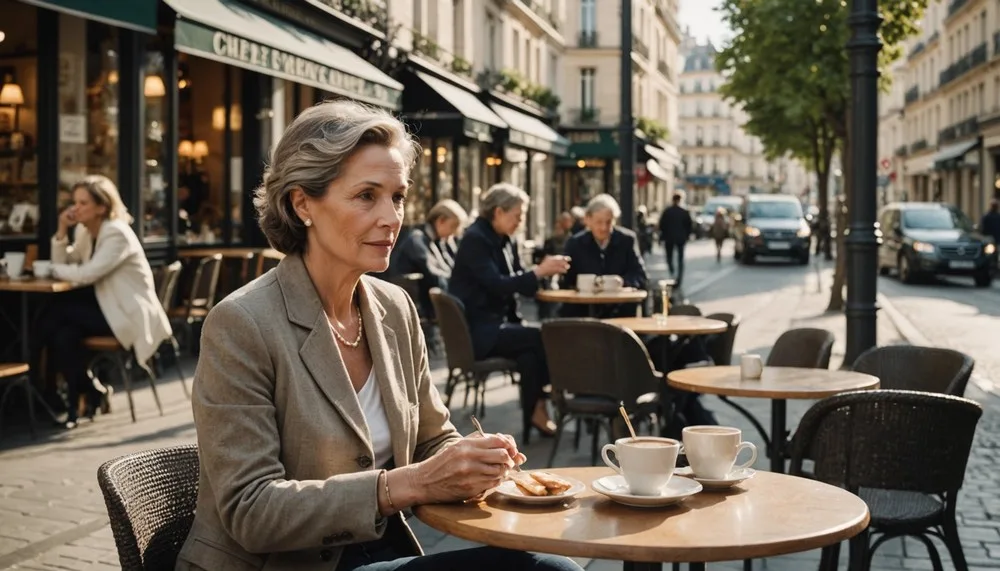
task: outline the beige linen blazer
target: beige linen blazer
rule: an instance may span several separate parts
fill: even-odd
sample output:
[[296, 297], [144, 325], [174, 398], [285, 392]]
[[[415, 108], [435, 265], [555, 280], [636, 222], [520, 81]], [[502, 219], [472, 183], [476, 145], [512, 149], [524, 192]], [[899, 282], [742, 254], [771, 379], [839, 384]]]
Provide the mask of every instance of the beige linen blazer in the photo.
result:
[[122, 220], [107, 220], [102, 223], [95, 246], [87, 229], [81, 224], [76, 225], [73, 245], [69, 246], [67, 238], [61, 240], [53, 236], [51, 243], [52, 270], [54, 278], [93, 286], [99, 306], [114, 336], [123, 347], [134, 350], [138, 363], [145, 365], [164, 341], [170, 338], [172, 332], [169, 320], [156, 293], [152, 272], [143, 248], [131, 227]]
[[[420, 554], [419, 545], [400, 515], [382, 519], [377, 508], [377, 471], [367, 425], [317, 293], [300, 256], [285, 257], [276, 268], [230, 295], [212, 310], [205, 322], [192, 399], [201, 467], [195, 520], [175, 566], [178, 571], [335, 570], [345, 545], [381, 538], [387, 528], [403, 553]], [[430, 378], [425, 346], [414, 305], [401, 288], [365, 275], [359, 286], [362, 319], [392, 436], [393, 459], [396, 467], [423, 460], [460, 438]]]

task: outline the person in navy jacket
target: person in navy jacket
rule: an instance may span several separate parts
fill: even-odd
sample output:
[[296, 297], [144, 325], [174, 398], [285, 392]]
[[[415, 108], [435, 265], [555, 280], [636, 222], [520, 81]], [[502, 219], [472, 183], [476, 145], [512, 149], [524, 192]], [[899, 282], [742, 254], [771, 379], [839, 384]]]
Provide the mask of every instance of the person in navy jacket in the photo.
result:
[[[585, 217], [587, 229], [568, 238], [563, 251], [572, 261], [572, 266], [562, 279], [561, 287], [565, 289], [575, 289], [578, 274], [619, 275], [624, 281], [624, 286], [645, 289], [647, 284], [647, 276], [635, 233], [627, 229], [614, 226], [621, 213], [617, 200], [607, 194], [601, 194], [591, 199], [587, 205]], [[600, 318], [631, 316], [636, 316], [636, 304], [601, 305], [594, 307], [578, 304], [563, 304], [559, 314], [564, 317], [581, 317], [592, 316]]]
[[525, 271], [520, 262], [517, 244], [513, 236], [521, 225], [528, 208], [529, 196], [522, 190], [505, 182], [492, 186], [480, 199], [480, 216], [465, 231], [457, 252], [449, 291], [463, 303], [472, 338], [475, 358], [503, 357], [517, 361], [519, 373], [525, 444], [529, 441], [531, 428], [535, 427], [543, 435], [552, 435], [556, 427], [549, 417], [542, 398], [544, 386], [549, 383], [547, 366], [539, 328], [524, 325], [518, 309], [518, 295], [533, 296], [539, 287], [539, 280], [566, 273], [570, 263], [562, 256], [546, 256], [530, 271]]

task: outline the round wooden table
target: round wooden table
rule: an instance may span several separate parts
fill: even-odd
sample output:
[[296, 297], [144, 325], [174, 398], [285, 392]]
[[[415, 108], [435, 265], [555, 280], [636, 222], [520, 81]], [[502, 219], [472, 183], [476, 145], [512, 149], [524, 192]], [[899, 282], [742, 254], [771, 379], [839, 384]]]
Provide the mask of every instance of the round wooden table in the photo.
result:
[[557, 506], [524, 506], [492, 496], [479, 503], [416, 506], [414, 514], [429, 527], [464, 539], [500, 547], [578, 557], [623, 560], [625, 570], [660, 570], [660, 562], [692, 562], [691, 569], [704, 569], [704, 562], [753, 559], [806, 551], [839, 543], [860, 533], [867, 525], [870, 517], [865, 502], [845, 490], [816, 481], [764, 471], [726, 492], [702, 492], [675, 506], [656, 509], [631, 508], [616, 503], [589, 488], [592, 480], [615, 473], [605, 467], [551, 469], [554, 473], [576, 478], [589, 487], [574, 499]]
[[557, 303], [580, 304], [606, 304], [639, 303], [646, 299], [648, 291], [627, 287], [613, 292], [600, 292], [584, 293], [577, 290], [539, 290], [535, 296], [538, 301]]
[[629, 329], [638, 334], [661, 335], [677, 335], [681, 336], [698, 335], [706, 335], [722, 333], [727, 330], [728, 324], [724, 321], [697, 316], [671, 315], [664, 321], [657, 317], [629, 317], [605, 319], [601, 321]]
[[[878, 389], [880, 379], [870, 375], [849, 371], [807, 368], [765, 366], [761, 380], [742, 380], [739, 366], [713, 366], [678, 370], [670, 372], [667, 377], [668, 385], [674, 388], [697, 393], [718, 395], [750, 421], [760, 433], [767, 447], [773, 472], [783, 472], [786, 453], [786, 403], [787, 399], [804, 400], [821, 399], [847, 391]], [[770, 439], [759, 421], [750, 412], [726, 397], [768, 398], [772, 402]]]

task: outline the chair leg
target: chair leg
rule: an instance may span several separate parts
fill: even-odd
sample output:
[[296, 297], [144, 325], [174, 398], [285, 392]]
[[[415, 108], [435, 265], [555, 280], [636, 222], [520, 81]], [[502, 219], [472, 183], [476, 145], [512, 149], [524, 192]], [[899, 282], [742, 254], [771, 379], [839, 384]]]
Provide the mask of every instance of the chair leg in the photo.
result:
[[577, 416], [575, 425], [574, 444], [574, 450], [577, 451], [579, 450], [581, 435], [583, 428], [582, 418], [578, 417]]
[[171, 336], [170, 341], [172, 346], [174, 359], [175, 359], [175, 367], [185, 395], [188, 400], [190, 400], [191, 396], [188, 388], [186, 384], [186, 379], [180, 363], [180, 350], [179, 345], [175, 337]]
[[944, 542], [950, 553], [955, 571], [968, 571], [968, 566], [960, 540], [957, 528], [957, 524], [952, 513], [950, 517], [946, 515], [946, 520], [942, 526]]
[[565, 415], [557, 411], [556, 420], [557, 428], [554, 436], [552, 448], [549, 457], [547, 467], [550, 468], [553, 466], [554, 462], [565, 427], [566, 419]]
[[869, 553], [869, 531], [867, 528], [853, 538], [849, 539], [849, 556], [848, 571], [867, 571], [870, 566], [870, 558], [873, 553]]
[[449, 369], [445, 389], [445, 402], [446, 408], [450, 408], [451, 401], [457, 380], [453, 369]]
[[840, 542], [823, 548], [821, 552], [819, 571], [837, 571], [839, 566]]
[[[599, 465], [597, 464], [598, 452], [598, 444], [599, 436], [603, 423], [601, 420], [594, 419], [593, 424], [593, 429], [591, 445], [591, 465], [594, 466]], [[609, 435], [611, 431], [609, 425], [608, 429]]]
[[114, 355], [113, 360], [116, 368], [122, 378], [123, 385], [124, 385], [129, 403], [131, 418], [133, 423], [136, 422], [136, 418], [134, 402], [132, 392], [131, 374], [129, 368], [118, 353]]
[[[910, 536], [920, 541], [926, 546], [932, 565], [933, 571], [944, 571], [944, 569], [938, 552], [936, 547], [932, 541], [928, 536], [922, 534]], [[956, 571], [958, 568], [956, 565]]]
[[[155, 374], [151, 368], [139, 367], [144, 369], [147, 374], [151, 390], [160, 415], [163, 416], [163, 409], [158, 394], [155, 381], [156, 381]], [[131, 375], [131, 369], [134, 358], [130, 355], [124, 359], [126, 359], [127, 366], [130, 370]]]
[[480, 418], [485, 418], [486, 383], [489, 375], [482, 375], [478, 384], [480, 395], [479, 400], [480, 408]]

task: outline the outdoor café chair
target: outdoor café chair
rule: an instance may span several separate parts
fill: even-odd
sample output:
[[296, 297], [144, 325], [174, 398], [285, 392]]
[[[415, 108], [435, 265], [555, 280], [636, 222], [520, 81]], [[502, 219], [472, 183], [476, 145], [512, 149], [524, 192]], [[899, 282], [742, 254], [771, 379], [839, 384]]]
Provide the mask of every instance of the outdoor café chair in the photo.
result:
[[199, 260], [188, 296], [180, 307], [172, 308], [167, 312], [172, 322], [180, 323], [185, 330], [185, 341], [190, 352], [194, 352], [197, 340], [194, 334], [194, 325], [203, 322], [214, 305], [222, 266], [222, 255], [217, 253]]
[[702, 311], [696, 305], [690, 304], [680, 304], [676, 305], [673, 305], [669, 308], [668, 315], [694, 316], [702, 316]]
[[98, 482], [104, 498], [122, 570], [127, 571], [172, 571], [181, 548], [190, 530], [194, 518], [199, 480], [199, 460], [196, 445], [183, 445], [129, 454], [106, 462], [98, 470]]
[[[136, 422], [135, 406], [132, 393], [132, 375], [136, 361], [133, 351], [122, 346], [114, 336], [93, 336], [84, 339], [83, 344], [85, 348], [95, 353], [88, 366], [87, 373], [90, 378], [99, 378], [97, 371], [103, 363], [115, 371], [121, 378], [128, 399], [132, 421]], [[139, 367], [147, 373], [150, 386], [156, 405], [161, 416], [163, 415], [163, 409], [157, 392], [155, 374], [151, 368], [144, 364]], [[74, 406], [75, 402], [69, 405]]]
[[961, 352], [945, 348], [904, 345], [890, 345], [870, 349], [859, 356], [853, 365], [852, 370], [876, 376], [880, 379], [880, 388], [921, 391], [959, 396], [963, 396], [974, 368], [975, 362], [971, 357]]
[[[790, 471], [792, 475], [811, 477], [859, 495], [869, 506], [871, 517], [869, 528], [850, 540], [850, 571], [867, 570], [875, 550], [887, 540], [907, 536], [917, 539], [927, 547], [934, 571], [943, 571], [939, 555], [930, 538], [935, 537], [943, 541], [950, 553], [954, 570], [964, 571], [968, 569], [957, 529], [956, 510], [958, 491], [962, 486], [977, 424], [982, 414], [982, 407], [974, 401], [954, 396], [912, 391], [876, 390], [845, 393], [821, 400], [808, 410], [801, 420], [792, 442]], [[838, 544], [823, 549], [820, 569], [833, 571], [838, 568], [839, 548]], [[812, 459], [813, 470], [807, 474], [802, 463]]]
[[814, 328], [799, 328], [786, 331], [780, 335], [774, 344], [768, 356], [766, 366], [772, 366], [828, 369], [835, 339], [834, 334], [827, 330]]
[[3, 414], [9, 395], [13, 389], [18, 388], [23, 392], [26, 402], [29, 420], [29, 425], [32, 436], [36, 437], [34, 407], [34, 388], [31, 384], [29, 374], [30, 366], [25, 363], [0, 363], [0, 384], [6, 384], [0, 396], [0, 437], [2, 437], [2, 428]]

